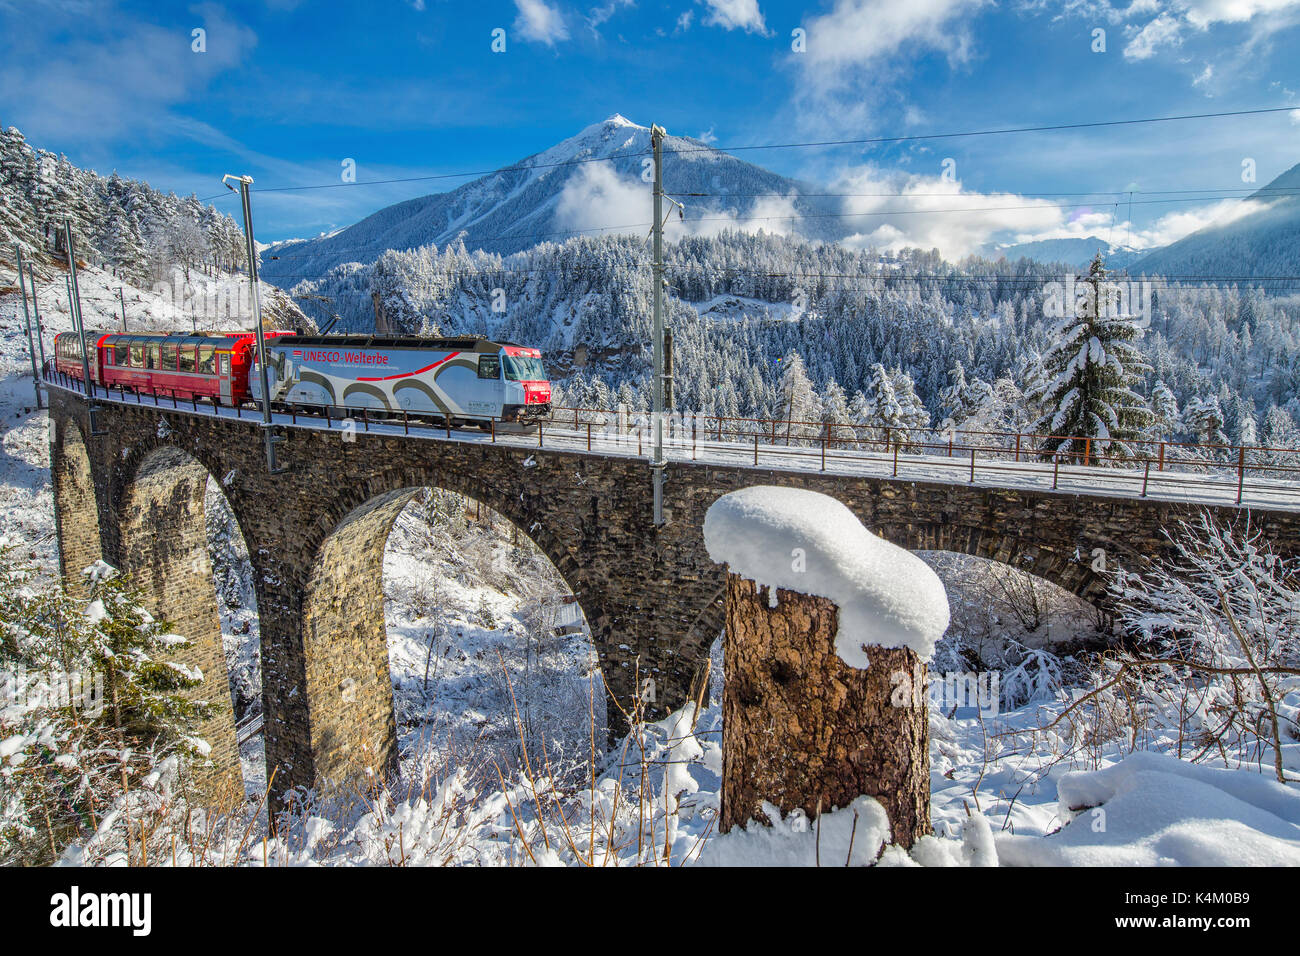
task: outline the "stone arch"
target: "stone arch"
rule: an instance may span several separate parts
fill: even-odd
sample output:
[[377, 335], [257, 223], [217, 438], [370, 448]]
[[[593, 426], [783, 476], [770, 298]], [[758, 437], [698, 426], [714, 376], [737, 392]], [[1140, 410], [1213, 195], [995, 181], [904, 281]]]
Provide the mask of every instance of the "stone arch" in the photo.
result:
[[187, 450], [163, 441], [152, 441], [129, 451], [110, 494], [116, 522], [104, 530], [115, 565], [145, 592], [145, 608], [191, 642], [177, 652], [177, 660], [201, 669], [205, 680], [190, 693], [207, 702], [210, 715], [197, 732], [212, 746], [205, 765], [196, 769], [194, 782], [207, 797], [218, 802], [242, 800], [243, 787], [231, 694], [207, 532], [205, 498], [211, 473], [206, 465]]
[[386, 545], [397, 516], [425, 487], [453, 491], [482, 502], [515, 525], [547, 557], [578, 601], [591, 626], [605, 675], [603, 650], [596, 641], [594, 619], [600, 613], [583, 602], [585, 576], [570, 554], [545, 529], [538, 518], [530, 521], [527, 502], [511, 501], [493, 488], [458, 473], [407, 471], [384, 475], [343, 491], [320, 516], [313, 531], [312, 559], [302, 593], [301, 640], [312, 784], [328, 788], [373, 773], [392, 774], [398, 766], [397, 734], [384, 607], [383, 570]]
[[82, 570], [103, 557], [100, 512], [89, 451], [81, 424], [76, 418], [71, 416], [50, 418], [54, 432], [52, 446], [51, 474], [61, 576], [69, 583], [77, 581]]

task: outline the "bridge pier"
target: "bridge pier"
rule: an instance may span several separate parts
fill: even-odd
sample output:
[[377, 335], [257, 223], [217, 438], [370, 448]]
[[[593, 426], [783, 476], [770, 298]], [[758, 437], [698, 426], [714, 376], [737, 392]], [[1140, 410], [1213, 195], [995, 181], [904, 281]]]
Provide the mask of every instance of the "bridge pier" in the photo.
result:
[[145, 592], [145, 608], [157, 618], [167, 620], [172, 630], [190, 641], [176, 656], [189, 666], [201, 668], [204, 680], [187, 694], [206, 703], [209, 715], [198, 732], [212, 748], [205, 764], [196, 767], [196, 784], [210, 800], [237, 807], [244, 795], [229, 682], [207, 535], [205, 501], [209, 473], [198, 461], [176, 446], [162, 446], [144, 453], [133, 473], [123, 473], [125, 482], [114, 502], [115, 531], [113, 551], [115, 566]]
[[61, 576], [70, 587], [79, 586], [82, 571], [103, 557], [101, 534], [100, 503], [102, 496], [95, 483], [93, 469], [84, 435], [89, 433], [88, 424], [72, 414], [61, 418], [51, 419], [51, 476], [57, 537], [59, 542], [59, 564]]

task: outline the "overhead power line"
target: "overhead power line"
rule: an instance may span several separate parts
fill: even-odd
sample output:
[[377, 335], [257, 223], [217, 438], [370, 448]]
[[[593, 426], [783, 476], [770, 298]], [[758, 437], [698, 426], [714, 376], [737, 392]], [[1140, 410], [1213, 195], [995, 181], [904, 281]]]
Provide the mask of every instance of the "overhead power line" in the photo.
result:
[[[701, 152], [728, 153], [769, 149], [820, 148], [857, 145], [862, 146], [933, 140], [1103, 128], [1274, 114], [1293, 111], [1298, 107], [1289, 106], [1154, 117], [1017, 127], [1011, 127], [851, 139], [740, 145], [732, 146], [669, 147], [667, 151], [679, 154]], [[547, 163], [531, 163], [526, 160], [493, 169], [365, 181], [326, 183], [256, 188], [255, 192], [282, 192], [418, 182], [477, 177], [521, 170], [559, 168], [651, 156], [651, 151], [646, 149], [600, 157], [585, 157]], [[199, 201], [210, 202], [226, 194], [217, 194]]]
[[[874, 273], [838, 273], [752, 270], [728, 268], [694, 269], [675, 268], [670, 263], [667, 270], [673, 279], [703, 278], [712, 281], [737, 277], [760, 278], [786, 278], [803, 281], [838, 279], [872, 283], [872, 286], [846, 286], [841, 288], [872, 288], [880, 282], [928, 282], [962, 284], [971, 283], [1020, 284], [1040, 285], [1046, 282], [1059, 281], [1064, 275], [1052, 274], [986, 274], [908, 273], [885, 271]], [[1198, 283], [1300, 283], [1300, 274], [1257, 276], [1214, 274], [1176, 274], [1146, 280], [1165, 286]], [[547, 276], [573, 278], [572, 270], [544, 268], [507, 268], [439, 271], [438, 277], [470, 279], [512, 276]], [[280, 274], [276, 279], [323, 279], [327, 274]], [[1112, 273], [1113, 281], [1140, 281], [1137, 276]], [[1076, 273], [1077, 281], [1084, 282], [1084, 277]]]
[[697, 152], [733, 152], [769, 149], [814, 148], [856, 145], [874, 145], [953, 138], [974, 137], [1114, 127], [1280, 113], [1294, 111], [1296, 106], [1265, 108], [1118, 120], [1096, 121], [1023, 127], [1011, 127], [953, 132], [877, 137], [853, 139], [727, 146], [723, 147], [708, 146], [676, 148], [671, 151], [678, 153]]

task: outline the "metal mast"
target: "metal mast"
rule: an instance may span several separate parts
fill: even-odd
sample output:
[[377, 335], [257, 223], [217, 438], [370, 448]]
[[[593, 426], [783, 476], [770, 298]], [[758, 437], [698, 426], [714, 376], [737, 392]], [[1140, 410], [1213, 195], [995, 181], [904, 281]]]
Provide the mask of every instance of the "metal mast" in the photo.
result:
[[66, 218], [64, 224], [68, 268], [69, 310], [79, 337], [91, 432], [93, 437], [105, 434], [98, 426], [97, 407], [95, 403], [95, 387], [91, 377], [88, 346], [80, 304], [77, 272], [73, 236], [70, 218]]
[[229, 189], [234, 189], [228, 181], [234, 179], [238, 181], [241, 198], [249, 276], [252, 289], [252, 299], [256, 324], [256, 343], [261, 389], [261, 401], [263, 417], [262, 426], [268, 470], [274, 475], [285, 471], [278, 466], [275, 445], [283, 439], [274, 434], [270, 400], [269, 381], [258, 275], [257, 256], [252, 221], [250, 190], [253, 179], [248, 175], [241, 176], [225, 175], [222, 181]]
[[653, 445], [651, 465], [653, 477], [653, 523], [657, 526], [663, 524], [663, 486], [665, 462], [663, 455], [664, 376], [664, 332], [662, 295], [664, 279], [663, 248], [663, 224], [662, 141], [666, 134], [663, 128], [652, 124], [651, 135], [654, 170], [653, 199], [653, 257], [652, 272], [653, 294], [653, 409], [652, 413]]
[[33, 373], [35, 394], [38, 409], [43, 407], [40, 370], [37, 363], [36, 350], [32, 334], [32, 318], [28, 306], [27, 289], [23, 274], [23, 260], [20, 246], [15, 244], [18, 279], [23, 298], [24, 314], [26, 322], [26, 330]]
[[29, 260], [27, 266], [29, 281], [32, 293], [32, 306], [35, 325], [36, 341], [38, 349], [41, 369], [45, 368], [46, 359], [43, 344], [43, 333], [37, 293], [37, 287], [32, 264]]

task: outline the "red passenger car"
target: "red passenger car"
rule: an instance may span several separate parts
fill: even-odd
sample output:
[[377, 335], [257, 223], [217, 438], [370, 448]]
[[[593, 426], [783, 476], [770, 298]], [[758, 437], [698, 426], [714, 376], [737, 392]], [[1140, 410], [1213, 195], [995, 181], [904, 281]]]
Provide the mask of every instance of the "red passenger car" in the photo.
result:
[[[249, 399], [248, 376], [256, 341], [254, 333], [240, 332], [173, 335], [145, 334], [96, 334], [89, 363], [92, 380], [98, 385], [186, 400], [203, 399], [227, 406], [241, 404]], [[55, 366], [58, 371], [80, 380], [83, 376], [80, 336], [74, 333], [61, 333], [55, 337]], [[267, 333], [269, 337], [284, 333]]]

